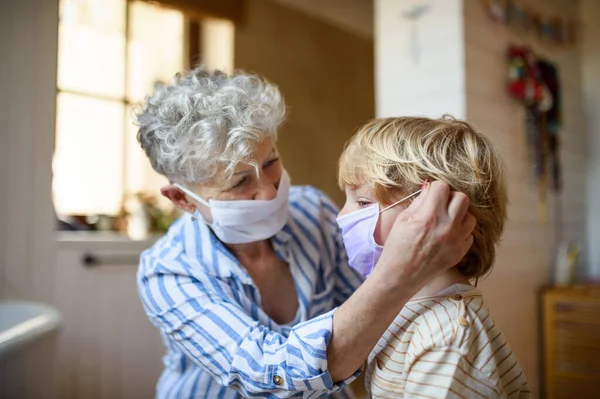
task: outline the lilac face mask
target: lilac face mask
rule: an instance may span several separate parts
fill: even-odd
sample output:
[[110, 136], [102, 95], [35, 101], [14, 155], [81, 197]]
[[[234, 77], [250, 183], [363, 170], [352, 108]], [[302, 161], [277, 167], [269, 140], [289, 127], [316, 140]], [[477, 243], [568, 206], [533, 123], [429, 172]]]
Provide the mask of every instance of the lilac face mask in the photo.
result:
[[369, 206], [337, 218], [337, 222], [342, 232], [342, 236], [349, 260], [349, 265], [359, 273], [365, 277], [367, 277], [371, 274], [383, 251], [383, 247], [375, 242], [374, 233], [380, 213], [385, 211], [419, 194], [420, 190], [408, 196], [381, 210], [378, 203]]

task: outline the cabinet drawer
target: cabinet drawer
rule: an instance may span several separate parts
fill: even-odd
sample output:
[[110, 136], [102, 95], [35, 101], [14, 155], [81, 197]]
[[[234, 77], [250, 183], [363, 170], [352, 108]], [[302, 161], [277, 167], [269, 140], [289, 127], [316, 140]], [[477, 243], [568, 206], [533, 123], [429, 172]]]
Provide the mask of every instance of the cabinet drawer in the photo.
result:
[[600, 324], [600, 303], [589, 301], [557, 301], [554, 305], [554, 317], [558, 320], [574, 320], [583, 321]]
[[555, 391], [554, 392], [553, 397], [559, 399], [597, 399], [600, 394], [600, 385], [598, 379], [579, 378], [575, 376], [558, 376], [556, 379]]

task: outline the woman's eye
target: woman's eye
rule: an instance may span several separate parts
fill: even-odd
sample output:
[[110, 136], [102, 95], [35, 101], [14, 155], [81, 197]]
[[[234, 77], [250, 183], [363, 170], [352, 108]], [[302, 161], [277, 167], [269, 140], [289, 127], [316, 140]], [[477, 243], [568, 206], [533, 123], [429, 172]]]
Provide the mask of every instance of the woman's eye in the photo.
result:
[[370, 205], [370, 202], [364, 201], [357, 201], [357, 203], [360, 207], [364, 207]]
[[231, 187], [232, 189], [237, 188], [241, 186], [247, 181], [247, 177], [245, 177], [239, 181], [234, 185]]
[[279, 158], [275, 158], [267, 162], [263, 165], [263, 168], [267, 168], [273, 165], [278, 161], [279, 161]]

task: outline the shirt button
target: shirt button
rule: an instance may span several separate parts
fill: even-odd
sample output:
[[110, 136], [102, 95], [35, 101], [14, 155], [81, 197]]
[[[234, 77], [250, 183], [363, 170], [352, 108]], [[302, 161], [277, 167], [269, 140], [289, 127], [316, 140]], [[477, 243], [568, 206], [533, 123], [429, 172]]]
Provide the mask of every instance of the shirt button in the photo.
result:
[[273, 383], [277, 385], [281, 385], [283, 382], [283, 378], [281, 376], [277, 375], [276, 374], [273, 378]]
[[466, 318], [461, 316], [461, 317], [458, 318], [458, 322], [461, 326], [465, 327], [468, 326], [468, 322]]

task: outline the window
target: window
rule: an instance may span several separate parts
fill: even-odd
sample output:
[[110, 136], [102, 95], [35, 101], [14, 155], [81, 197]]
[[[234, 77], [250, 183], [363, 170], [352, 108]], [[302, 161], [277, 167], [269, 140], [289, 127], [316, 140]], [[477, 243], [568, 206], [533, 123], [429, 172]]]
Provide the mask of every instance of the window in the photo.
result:
[[60, 0], [56, 148], [53, 163], [54, 174], [53, 193], [57, 214], [95, 214], [115, 215], [119, 212], [124, 194], [150, 190], [155, 193], [167, 181], [152, 169], [136, 138], [137, 127], [132, 124], [132, 106], [141, 101], [151, 92], [155, 83], [161, 81], [170, 81], [176, 73], [187, 67], [186, 41], [184, 35], [186, 24], [182, 12], [141, 1], [113, 0]]

